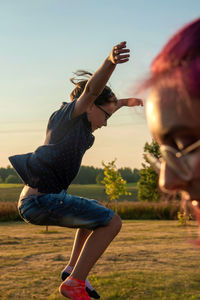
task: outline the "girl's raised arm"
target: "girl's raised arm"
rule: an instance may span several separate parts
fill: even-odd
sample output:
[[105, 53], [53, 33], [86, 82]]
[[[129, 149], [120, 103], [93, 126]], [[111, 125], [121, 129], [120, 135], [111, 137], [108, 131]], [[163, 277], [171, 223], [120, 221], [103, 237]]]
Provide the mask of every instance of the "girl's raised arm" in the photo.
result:
[[130, 50], [126, 48], [126, 42], [124, 41], [117, 45], [113, 47], [113, 48], [110, 54], [106, 59], [102, 65], [92, 76], [88, 81], [85, 87], [83, 92], [76, 102], [74, 109], [72, 113], [72, 118], [73, 118], [83, 113], [87, 110], [89, 106], [93, 104], [96, 98], [100, 95], [109, 79], [113, 72], [117, 64], [126, 63], [129, 59], [129, 54]]

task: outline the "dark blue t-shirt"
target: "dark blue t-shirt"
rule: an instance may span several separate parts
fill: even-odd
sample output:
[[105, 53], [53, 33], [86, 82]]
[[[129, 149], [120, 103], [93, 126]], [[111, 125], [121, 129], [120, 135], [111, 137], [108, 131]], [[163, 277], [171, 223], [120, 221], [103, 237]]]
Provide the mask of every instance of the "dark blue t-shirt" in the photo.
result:
[[75, 118], [71, 119], [71, 114], [73, 110], [76, 100], [70, 103], [63, 102], [61, 108], [53, 113], [50, 118], [48, 123], [44, 145], [40, 146], [34, 152], [8, 157], [11, 163], [25, 184], [33, 188], [38, 188], [38, 191], [42, 193], [58, 193], [64, 189], [66, 190], [77, 174], [79, 170], [83, 156], [86, 150], [92, 146], [94, 142], [94, 137], [91, 131], [91, 124], [87, 118], [87, 114], [85, 113]]

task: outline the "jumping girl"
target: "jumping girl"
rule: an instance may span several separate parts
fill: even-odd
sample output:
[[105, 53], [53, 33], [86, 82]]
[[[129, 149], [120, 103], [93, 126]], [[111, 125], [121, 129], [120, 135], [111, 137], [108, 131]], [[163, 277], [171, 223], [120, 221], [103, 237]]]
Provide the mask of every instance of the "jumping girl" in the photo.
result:
[[90, 297], [99, 298], [99, 296], [86, 279], [92, 267], [104, 252], [113, 239], [119, 233], [121, 226], [121, 222], [120, 217], [111, 210], [101, 205], [96, 201], [70, 195], [66, 191], [77, 174], [81, 164], [82, 158], [86, 150], [92, 146], [94, 142], [94, 137], [92, 133], [99, 128], [107, 125], [107, 121], [115, 111], [124, 106], [132, 106], [143, 105], [141, 99], [131, 98], [117, 100], [111, 89], [106, 85], [117, 64], [126, 63], [129, 59], [129, 54], [130, 50], [126, 48], [126, 42], [122, 42], [113, 48], [110, 54], [105, 60], [101, 67], [91, 76], [89, 80], [82, 80], [76, 83], [76, 87], [71, 94], [71, 102], [62, 104], [61, 108], [52, 114], [48, 123], [45, 143], [33, 152], [21, 155], [17, 155], [9, 157], [10, 161], [25, 184], [20, 196], [18, 208], [21, 216], [27, 222], [38, 225], [54, 225], [74, 228], [78, 228], [75, 238], [74, 244], [70, 260], [66, 267], [62, 273], [63, 282], [60, 287], [60, 293], [67, 298], [78, 300], [88, 300]]

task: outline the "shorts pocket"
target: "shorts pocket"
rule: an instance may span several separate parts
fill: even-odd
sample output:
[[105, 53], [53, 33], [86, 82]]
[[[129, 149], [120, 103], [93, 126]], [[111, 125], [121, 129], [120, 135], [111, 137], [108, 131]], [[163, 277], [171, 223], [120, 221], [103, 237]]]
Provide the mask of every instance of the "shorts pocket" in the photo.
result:
[[30, 199], [26, 199], [26, 201], [22, 202], [22, 204], [18, 207], [21, 217], [28, 223], [30, 223], [38, 225], [42, 225], [47, 222], [46, 221], [47, 217], [47, 213], [41, 208], [37, 200], [37, 197], [31, 197]]

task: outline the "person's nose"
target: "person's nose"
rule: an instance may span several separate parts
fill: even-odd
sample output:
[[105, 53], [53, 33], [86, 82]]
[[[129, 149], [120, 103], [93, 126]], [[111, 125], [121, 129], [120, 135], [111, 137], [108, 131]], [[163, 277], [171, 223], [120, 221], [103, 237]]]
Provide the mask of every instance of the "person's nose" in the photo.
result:
[[159, 186], [163, 192], [166, 192], [178, 190], [185, 190], [185, 187], [186, 189], [188, 183], [187, 181], [183, 179], [170, 168], [164, 160], [162, 163], [161, 161], [161, 166], [159, 178]]

